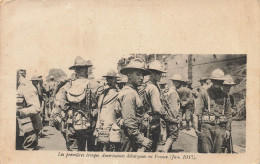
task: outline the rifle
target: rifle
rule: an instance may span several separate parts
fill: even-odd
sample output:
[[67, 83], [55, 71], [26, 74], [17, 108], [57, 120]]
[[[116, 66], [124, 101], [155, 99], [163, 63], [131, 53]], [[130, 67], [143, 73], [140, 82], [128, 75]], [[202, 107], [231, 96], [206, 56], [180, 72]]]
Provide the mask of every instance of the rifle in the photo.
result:
[[[198, 135], [198, 139], [197, 148], [198, 153], [202, 153], [202, 140]], [[198, 118], [198, 131], [201, 132], [201, 127], [202, 121], [201, 123], [201, 118], [200, 117], [202, 116], [197, 116]]]

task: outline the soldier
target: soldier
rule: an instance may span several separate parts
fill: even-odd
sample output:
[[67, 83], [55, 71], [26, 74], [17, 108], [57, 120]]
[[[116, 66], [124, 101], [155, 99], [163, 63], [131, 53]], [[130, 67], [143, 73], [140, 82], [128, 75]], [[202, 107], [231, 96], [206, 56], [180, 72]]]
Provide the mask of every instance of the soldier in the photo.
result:
[[164, 121], [159, 118], [164, 118], [165, 114], [165, 113], [160, 97], [161, 97], [160, 90], [160, 89], [157, 83], [159, 82], [163, 73], [167, 73], [163, 70], [163, 67], [160, 61], [156, 60], [149, 64], [148, 70], [151, 72], [149, 76], [149, 80], [145, 83], [144, 87], [145, 95], [142, 95], [143, 94], [139, 91], [143, 100], [143, 104], [145, 105], [147, 109], [146, 110], [145, 119], [147, 119], [148, 123], [149, 121], [148, 126], [150, 126], [146, 128], [150, 130], [149, 135], [151, 135], [146, 137], [150, 138], [153, 142], [153, 144], [150, 151], [155, 152], [157, 148], [159, 140], [160, 134], [160, 122]]
[[234, 84], [233, 78], [229, 75], [227, 75], [223, 78], [225, 78], [225, 82], [224, 80], [222, 87], [224, 91], [228, 94], [231, 105], [232, 111], [232, 113], [235, 113], [236, 111], [236, 106], [234, 100], [234, 98], [231, 94], [230, 96], [230, 91], [233, 86], [237, 84], [235, 82]]
[[121, 77], [119, 77], [117, 81], [118, 88], [121, 90], [126, 84], [127, 82], [127, 77], [125, 76]]
[[[194, 103], [192, 96], [192, 92], [189, 88], [185, 87], [186, 85], [186, 81], [184, 81], [183, 80], [182, 85], [179, 89], [177, 89], [178, 94], [179, 94], [181, 109], [182, 115], [182, 119], [185, 113], [186, 129], [186, 130], [190, 130], [190, 125], [192, 110]], [[181, 125], [180, 129], [183, 129], [183, 124], [181, 121]]]
[[54, 81], [55, 79], [56, 78], [52, 75], [51, 74], [49, 78], [50, 80], [48, 84], [47, 83], [47, 87], [46, 89], [48, 93], [49, 99], [49, 107], [48, 114], [47, 114], [49, 118], [49, 114], [50, 115], [52, 110], [54, 107], [54, 102], [55, 92], [57, 85], [58, 84]]
[[104, 89], [99, 97], [98, 102], [98, 115], [96, 127], [97, 139], [97, 143], [96, 150], [99, 151], [117, 151], [119, 150], [120, 142], [120, 129], [117, 124], [116, 119], [116, 114], [115, 107], [118, 94], [118, 91], [116, 87], [116, 78], [119, 78], [114, 70], [109, 70], [107, 74], [108, 75], [102, 76], [106, 78], [107, 84], [108, 86]]
[[178, 137], [179, 129], [178, 127], [181, 120], [180, 105], [180, 99], [178, 94], [177, 89], [181, 87], [182, 82], [182, 78], [180, 75], [176, 74], [172, 77], [169, 79], [173, 81], [172, 82], [173, 86], [169, 88], [169, 91], [164, 93], [163, 96], [166, 103], [164, 104], [166, 105], [168, 109], [167, 111], [168, 115], [175, 121], [167, 122], [166, 121], [167, 133], [167, 139], [163, 149], [163, 152], [168, 152], [172, 145], [177, 139]]
[[95, 84], [93, 80], [88, 79], [88, 68], [92, 66], [87, 63], [84, 59], [78, 56], [76, 57], [74, 65], [69, 68], [70, 70], [74, 70], [76, 74], [76, 79], [71, 81], [67, 83], [60, 89], [56, 98], [57, 107], [63, 111], [61, 113], [57, 112], [54, 117], [59, 119], [54, 119], [60, 122], [59, 120], [64, 120], [61, 122], [62, 126], [62, 130], [65, 134], [67, 149], [70, 150], [74, 150], [77, 148], [78, 151], [85, 151], [86, 145], [87, 143], [87, 151], [94, 151], [94, 141], [93, 133], [95, 126], [96, 119], [94, 115], [96, 107], [96, 94], [95, 96], [97, 86]]
[[143, 82], [144, 76], [149, 74], [150, 72], [145, 69], [145, 62], [140, 59], [136, 58], [131, 61], [128, 65], [120, 70], [120, 73], [128, 76], [128, 81], [126, 85], [119, 93], [117, 102], [117, 106], [121, 111], [123, 121], [123, 127], [127, 140], [122, 148], [122, 150], [129, 152], [129, 151], [136, 152], [140, 150], [144, 151], [143, 147], [148, 149], [152, 146], [152, 142], [149, 138], [144, 136], [144, 132], [140, 131], [142, 126], [141, 122], [143, 115], [144, 111], [142, 102], [138, 94], [138, 88]]
[[231, 110], [230, 103], [227, 99], [227, 95], [221, 88], [224, 81], [224, 72], [220, 69], [215, 69], [212, 73], [210, 78], [212, 82], [212, 86], [206, 90], [202, 91], [200, 97], [199, 95], [194, 114], [194, 128], [200, 142], [199, 141], [200, 153], [222, 153], [222, 146], [225, 139], [229, 139], [230, 135], [231, 127], [231, 120], [230, 116], [232, 112]]
[[16, 149], [19, 150], [35, 150], [38, 144], [38, 135], [43, 126], [42, 125], [40, 114], [40, 108], [39, 97], [38, 97], [36, 88], [31, 84], [25, 82], [25, 78], [26, 72], [25, 70], [18, 70], [17, 73], [17, 102], [16, 107], [17, 105], [16, 120]]
[[[225, 82], [224, 80], [222, 87], [225, 93], [226, 92], [228, 96], [228, 101], [230, 102], [232, 111], [232, 116], [233, 118], [236, 114], [236, 106], [234, 101], [234, 97], [230, 94], [230, 89], [235, 85], [237, 84], [235, 82], [234, 84], [233, 78], [229, 75], [227, 75], [223, 78], [225, 78]], [[223, 152], [232, 153], [234, 153], [233, 146], [232, 137], [231, 133], [229, 139], [224, 141], [223, 148]]]
[[187, 83], [187, 88], [191, 90], [192, 96], [192, 100], [191, 109], [190, 120], [192, 124], [193, 121], [193, 116], [195, 108], [195, 104], [198, 93], [197, 91], [193, 89], [191, 80], [188, 80]]

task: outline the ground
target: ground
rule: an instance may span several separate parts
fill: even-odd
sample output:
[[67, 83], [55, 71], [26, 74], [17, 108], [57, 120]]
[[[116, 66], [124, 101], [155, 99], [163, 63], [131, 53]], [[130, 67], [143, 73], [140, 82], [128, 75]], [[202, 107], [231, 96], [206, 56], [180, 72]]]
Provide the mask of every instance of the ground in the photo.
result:
[[[45, 126], [43, 130], [44, 136], [43, 138], [40, 138], [39, 143], [38, 149], [41, 150], [55, 150], [66, 151], [65, 141], [61, 133], [54, 128], [49, 126]], [[183, 130], [180, 131], [178, 140], [174, 143], [173, 147], [173, 151], [174, 153], [183, 152], [191, 152], [196, 153], [197, 151], [197, 138], [195, 133], [193, 129], [189, 131]], [[234, 146], [234, 151], [237, 153], [241, 153], [245, 152], [246, 134], [246, 121], [233, 121], [232, 124], [232, 135]]]

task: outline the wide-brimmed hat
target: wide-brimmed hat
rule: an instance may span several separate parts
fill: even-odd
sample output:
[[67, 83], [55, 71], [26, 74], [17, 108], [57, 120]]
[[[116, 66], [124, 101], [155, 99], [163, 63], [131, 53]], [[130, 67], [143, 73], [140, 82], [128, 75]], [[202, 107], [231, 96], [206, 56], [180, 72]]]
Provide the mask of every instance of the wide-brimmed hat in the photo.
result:
[[225, 80], [224, 76], [225, 76], [223, 71], [220, 69], [215, 69], [212, 73], [210, 79], [214, 80], [223, 81]]
[[229, 75], [227, 75], [223, 78], [225, 78], [225, 81], [222, 83], [225, 85], [236, 85], [236, 84], [233, 80], [233, 78]]
[[146, 69], [145, 63], [142, 59], [136, 58], [132, 60], [131, 60], [129, 64], [125, 67], [120, 70], [120, 73], [124, 75], [126, 75], [130, 72], [134, 70], [138, 70], [142, 71], [143, 75], [145, 76], [150, 74], [151, 72]]
[[101, 77], [107, 77], [105, 78], [110, 77], [119, 78], [119, 76], [117, 76], [117, 72], [115, 70], [111, 69], [107, 72], [107, 74]]
[[166, 73], [166, 71], [164, 71], [163, 66], [161, 62], [157, 60], [154, 61], [149, 64], [149, 65], [147, 70], [152, 71], [156, 71], [162, 73]]
[[202, 77], [198, 80], [201, 81], [205, 81], [209, 79], [210, 78]]
[[51, 76], [50, 74], [49, 79], [54, 79], [55, 78], [52, 74]]
[[71, 70], [72, 70], [76, 68], [77, 67], [90, 67], [93, 65], [91, 64], [87, 61], [85, 61], [82, 57], [78, 56], [75, 58], [74, 65], [68, 68]]
[[184, 82], [181, 75], [177, 74], [174, 74], [170, 79], [170, 80], [175, 81], [177, 81]]
[[37, 81], [42, 80], [38, 77], [40, 76], [32, 76], [31, 80], [29, 81]]

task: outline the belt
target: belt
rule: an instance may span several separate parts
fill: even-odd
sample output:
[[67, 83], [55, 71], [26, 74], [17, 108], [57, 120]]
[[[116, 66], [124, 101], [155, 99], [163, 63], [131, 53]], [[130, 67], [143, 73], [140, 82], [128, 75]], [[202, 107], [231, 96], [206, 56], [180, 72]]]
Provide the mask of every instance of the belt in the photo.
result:
[[216, 117], [215, 115], [201, 115], [203, 116], [199, 119], [202, 124], [210, 124], [214, 125], [223, 124], [227, 123], [226, 117], [225, 116], [221, 116], [217, 118]]

